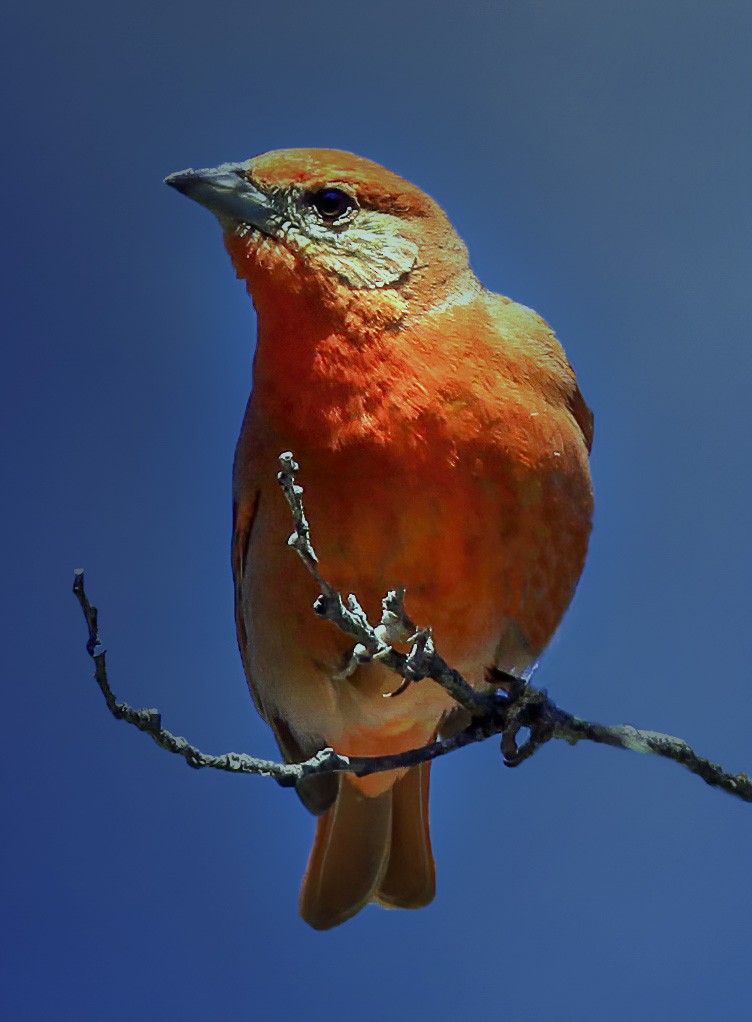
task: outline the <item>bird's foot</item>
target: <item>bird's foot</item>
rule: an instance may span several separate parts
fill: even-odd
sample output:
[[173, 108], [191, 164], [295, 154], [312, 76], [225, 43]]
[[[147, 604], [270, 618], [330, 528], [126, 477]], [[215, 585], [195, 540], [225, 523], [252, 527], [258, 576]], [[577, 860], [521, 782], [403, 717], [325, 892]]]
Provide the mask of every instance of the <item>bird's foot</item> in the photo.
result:
[[487, 673], [487, 681], [506, 694], [501, 711], [504, 715], [505, 724], [502, 731], [501, 750], [506, 766], [515, 767], [531, 756], [553, 736], [555, 722], [550, 711], [551, 705], [546, 692], [532, 688], [522, 679], [493, 667]]

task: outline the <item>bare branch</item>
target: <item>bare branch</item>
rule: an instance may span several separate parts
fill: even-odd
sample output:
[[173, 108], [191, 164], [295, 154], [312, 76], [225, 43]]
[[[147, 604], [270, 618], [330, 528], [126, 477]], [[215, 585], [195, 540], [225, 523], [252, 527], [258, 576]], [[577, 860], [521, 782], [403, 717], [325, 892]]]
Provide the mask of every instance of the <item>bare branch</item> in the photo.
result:
[[[517, 766], [552, 739], [562, 739], [573, 745], [583, 739], [631, 751], [654, 754], [675, 761], [713, 786], [752, 803], [752, 782], [746, 774], [728, 774], [718, 765], [697, 755], [683, 739], [626, 725], [607, 726], [585, 721], [558, 708], [545, 692], [512, 675], [492, 667], [487, 672], [488, 692], [478, 692], [437, 653], [430, 629], [418, 629], [404, 608], [405, 589], [390, 591], [382, 602], [382, 620], [373, 627], [353, 594], [346, 600], [321, 574], [302, 500], [303, 489], [295, 480], [298, 467], [290, 451], [281, 455], [278, 479], [292, 512], [294, 531], [288, 541], [322, 590], [314, 606], [317, 614], [334, 623], [354, 641], [350, 662], [334, 683], [344, 684], [361, 663], [377, 659], [401, 678], [401, 684], [387, 697], [398, 697], [409, 685], [428, 678], [441, 685], [472, 717], [471, 725], [456, 735], [400, 754], [375, 757], [345, 757], [328, 747], [301, 764], [282, 764], [232, 752], [217, 756], [206, 754], [181, 737], [177, 737], [161, 727], [161, 714], [155, 709], [135, 709], [117, 700], [110, 687], [106, 667], [106, 653], [99, 639], [97, 613], [85, 594], [83, 569], [75, 571], [73, 589], [86, 619], [88, 631], [87, 651], [95, 662], [95, 677], [111, 713], [150, 735], [159, 746], [183, 757], [190, 766], [273, 777], [281, 786], [292, 787], [305, 778], [323, 773], [348, 772], [361, 776], [411, 766], [434, 759], [495, 734], [501, 735], [501, 749], [506, 766]], [[517, 740], [521, 731], [528, 730], [528, 739], [520, 746]], [[394, 643], [408, 643], [407, 654], [394, 648]]]
[[700, 756], [682, 739], [654, 731], [637, 729], [630, 725], [607, 726], [589, 722], [565, 713], [562, 721], [554, 727], [553, 738], [562, 738], [573, 745], [582, 740], [587, 740], [635, 752], [651, 753], [676, 762], [703, 779], [710, 786], [717, 787], [748, 802], [752, 802], [752, 781], [746, 773], [730, 774], [717, 764]]

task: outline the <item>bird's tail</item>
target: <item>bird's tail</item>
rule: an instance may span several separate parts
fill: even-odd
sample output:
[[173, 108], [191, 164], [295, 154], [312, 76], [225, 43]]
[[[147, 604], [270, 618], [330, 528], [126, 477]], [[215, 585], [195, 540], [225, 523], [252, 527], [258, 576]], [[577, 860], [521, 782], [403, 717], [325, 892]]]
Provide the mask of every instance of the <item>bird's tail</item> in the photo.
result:
[[345, 921], [371, 901], [390, 908], [419, 908], [429, 903], [435, 894], [435, 870], [430, 841], [428, 810], [430, 763], [424, 763], [411, 768], [386, 791], [376, 796], [363, 795], [343, 776], [335, 805], [318, 819], [315, 839], [301, 889], [300, 914], [315, 929], [328, 929]]

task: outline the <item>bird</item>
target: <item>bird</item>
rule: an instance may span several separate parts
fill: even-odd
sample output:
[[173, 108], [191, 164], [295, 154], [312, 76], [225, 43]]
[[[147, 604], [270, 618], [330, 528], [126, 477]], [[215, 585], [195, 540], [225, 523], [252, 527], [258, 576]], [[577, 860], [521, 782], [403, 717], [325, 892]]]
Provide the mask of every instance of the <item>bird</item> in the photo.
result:
[[[592, 525], [593, 493], [589, 467], [594, 422], [566, 355], [549, 325], [532, 309], [486, 289], [470, 267], [467, 249], [439, 204], [421, 189], [369, 159], [334, 149], [301, 148], [269, 151], [243, 162], [171, 174], [165, 182], [216, 215], [237, 277], [245, 283], [258, 315], [252, 386], [234, 458], [232, 561], [238, 643], [252, 696], [287, 762], [300, 762], [329, 746], [344, 756], [381, 756], [418, 748], [467, 724], [467, 718], [441, 686], [423, 679], [392, 699], [396, 679], [379, 661], [363, 662], [345, 678], [353, 641], [311, 611], [317, 585], [287, 546], [290, 513], [275, 478], [280, 452], [293, 451], [305, 479], [306, 509], [322, 571], [337, 590], [356, 594], [370, 620], [378, 620], [381, 600], [394, 586], [404, 586], [411, 619], [431, 627], [437, 649], [476, 689], [488, 691], [488, 667], [522, 675], [536, 663], [563, 618], [583, 569]], [[301, 801], [317, 817], [315, 837], [300, 892], [299, 914], [315, 930], [340, 925], [371, 902], [387, 908], [422, 908], [434, 899], [436, 882], [428, 815], [430, 763], [361, 777], [335, 773], [307, 778], [297, 786]]]

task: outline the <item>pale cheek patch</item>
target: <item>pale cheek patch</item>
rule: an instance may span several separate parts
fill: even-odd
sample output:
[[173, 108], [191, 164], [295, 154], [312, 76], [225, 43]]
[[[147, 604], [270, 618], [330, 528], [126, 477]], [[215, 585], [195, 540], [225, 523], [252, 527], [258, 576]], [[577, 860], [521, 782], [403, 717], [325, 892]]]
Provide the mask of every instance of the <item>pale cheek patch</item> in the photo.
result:
[[374, 232], [352, 229], [342, 236], [335, 245], [321, 246], [315, 257], [318, 264], [327, 271], [336, 274], [353, 288], [362, 289], [382, 288], [394, 284], [411, 271], [417, 262], [418, 247], [407, 239], [387, 234], [380, 236]]
[[353, 289], [376, 289], [393, 285], [411, 272], [417, 261], [419, 247], [400, 233], [400, 223], [396, 218], [362, 210], [351, 224], [337, 231], [318, 223], [307, 223], [299, 230], [290, 231], [280, 240], [299, 251], [312, 268], [328, 275], [336, 275]]

